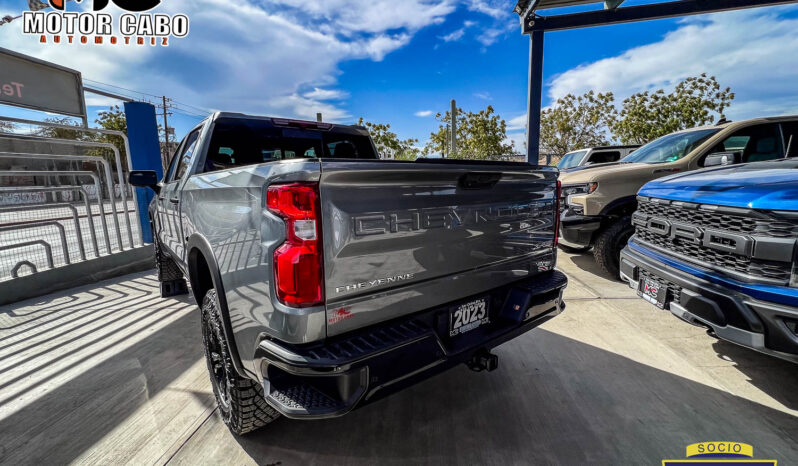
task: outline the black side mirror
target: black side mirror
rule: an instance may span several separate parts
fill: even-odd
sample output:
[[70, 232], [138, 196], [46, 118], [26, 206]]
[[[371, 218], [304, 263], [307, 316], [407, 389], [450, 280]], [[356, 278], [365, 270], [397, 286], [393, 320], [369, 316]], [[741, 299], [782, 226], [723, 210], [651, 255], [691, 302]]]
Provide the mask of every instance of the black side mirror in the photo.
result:
[[722, 166], [727, 165], [736, 164], [741, 162], [742, 157], [740, 152], [716, 152], [708, 155], [705, 160], [704, 167], [718, 166]]
[[129, 174], [128, 180], [130, 184], [137, 187], [148, 188], [152, 189], [157, 194], [160, 190], [159, 181], [156, 172], [152, 170], [132, 170]]

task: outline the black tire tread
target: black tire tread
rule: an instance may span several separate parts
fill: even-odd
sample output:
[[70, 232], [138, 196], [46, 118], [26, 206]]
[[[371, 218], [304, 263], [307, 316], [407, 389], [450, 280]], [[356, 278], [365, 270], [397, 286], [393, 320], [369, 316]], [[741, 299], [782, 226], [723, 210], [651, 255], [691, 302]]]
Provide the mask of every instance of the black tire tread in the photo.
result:
[[618, 238], [626, 235], [631, 236], [634, 230], [631, 221], [631, 216], [624, 216], [600, 233], [594, 244], [593, 253], [595, 261], [598, 266], [602, 271], [616, 279], [620, 279], [620, 252], [626, 244], [618, 245]]
[[157, 273], [159, 282], [161, 283], [184, 279], [183, 273], [173, 259], [163, 252], [158, 240], [156, 239], [154, 243]]
[[221, 313], [215, 289], [210, 289], [204, 297], [202, 305], [202, 312], [203, 326], [208, 321], [222, 343], [224, 363], [227, 368], [228, 382], [230, 389], [230, 399], [229, 410], [225, 409], [214, 383], [207, 343], [203, 332], [203, 338], [206, 360], [220, 414], [224, 422], [235, 435], [243, 435], [258, 429], [280, 418], [280, 414], [265, 401], [262, 385], [250, 379], [236, 374], [229, 351], [229, 342], [227, 342], [222, 328]]

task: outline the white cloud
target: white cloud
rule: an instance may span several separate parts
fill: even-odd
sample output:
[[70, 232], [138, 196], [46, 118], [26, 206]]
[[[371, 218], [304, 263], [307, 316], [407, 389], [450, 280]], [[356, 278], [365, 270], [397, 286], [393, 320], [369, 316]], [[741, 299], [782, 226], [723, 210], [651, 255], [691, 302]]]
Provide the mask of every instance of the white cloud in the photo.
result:
[[504, 144], [508, 144], [512, 143], [514, 148], [514, 153], [519, 154], [526, 154], [526, 135], [523, 131], [519, 133], [508, 133], [506, 137], [503, 142]]
[[465, 28], [460, 28], [450, 33], [440, 37], [440, 39], [441, 39], [446, 42], [450, 42], [459, 40], [464, 36], [465, 32]]
[[504, 0], [470, 0], [468, 4], [468, 10], [485, 14], [494, 18], [502, 18], [508, 16], [512, 11], [512, 5], [508, 2]]
[[494, 100], [489, 92], [477, 92], [473, 94], [473, 96], [483, 100]]
[[526, 112], [522, 114], [512, 118], [507, 121], [507, 131], [525, 131], [527, 123], [527, 116]]
[[599, 92], [613, 91], [618, 101], [635, 92], [662, 87], [669, 88], [682, 79], [704, 72], [716, 76], [721, 85], [731, 87], [737, 97], [726, 114], [733, 119], [798, 112], [798, 96], [795, 91], [795, 84], [798, 80], [798, 67], [795, 62], [795, 52], [798, 48], [798, 19], [779, 16], [786, 11], [796, 11], [796, 7], [782, 7], [766, 10], [753, 10], [718, 14], [684, 20], [678, 29], [669, 33], [660, 41], [630, 49], [619, 55], [579, 66], [555, 77], [549, 89], [549, 95], [553, 100], [569, 93], [582, 93], [592, 89]]
[[[341, 61], [357, 59], [382, 60], [386, 55], [406, 45], [420, 28], [439, 23], [455, 9], [454, 0], [407, 0], [398, 8], [391, 0], [326, 0], [322, 3], [296, 0], [266, 0], [262, 2], [230, 2], [226, 0], [168, 0], [157, 9], [159, 13], [187, 13], [192, 23], [188, 38], [172, 40], [168, 48], [141, 46], [91, 46], [74, 44], [44, 45], [38, 43], [38, 37], [22, 36], [20, 20], [0, 28], [0, 43], [7, 48], [80, 70], [85, 78], [160, 95], [165, 94], [173, 99], [203, 108], [248, 112], [290, 117], [315, 118], [316, 112], [322, 112], [329, 122], [349, 117], [343, 107], [346, 94], [335, 89]], [[75, 6], [85, 10], [91, 5]]]
[[455, 30], [450, 33], [443, 36], [439, 36], [439, 38], [446, 42], [450, 42], [457, 41], [463, 38], [466, 32], [466, 30], [479, 24], [478, 23], [470, 20], [463, 21], [463, 27]]
[[340, 100], [348, 97], [349, 93], [345, 91], [334, 89], [322, 89], [317, 87], [312, 91], [310, 91], [303, 94], [303, 97], [307, 99], [318, 100]]
[[415, 116], [418, 117], [428, 117], [432, 115], [434, 111], [430, 110], [422, 110], [414, 113]]
[[292, 8], [291, 14], [301, 22], [309, 26], [318, 26], [319, 19], [339, 32], [346, 35], [359, 32], [376, 33], [397, 29], [406, 29], [414, 31], [432, 24], [441, 24], [446, 16], [456, 9], [455, 0], [402, 0], [400, 7], [394, 0], [328, 0], [318, 1], [296, 0], [266, 0], [267, 4]]
[[497, 42], [501, 36], [505, 34], [509, 29], [513, 29], [516, 25], [513, 24], [509, 27], [506, 25], [502, 27], [492, 27], [484, 29], [481, 34], [477, 35], [477, 39], [485, 48]]

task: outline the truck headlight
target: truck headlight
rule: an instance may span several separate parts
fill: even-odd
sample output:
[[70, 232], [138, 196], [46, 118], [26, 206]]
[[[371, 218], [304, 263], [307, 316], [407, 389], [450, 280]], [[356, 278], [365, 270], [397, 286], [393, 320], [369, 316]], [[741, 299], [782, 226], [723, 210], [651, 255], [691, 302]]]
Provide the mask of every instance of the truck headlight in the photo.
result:
[[579, 204], [573, 204], [571, 201], [571, 197], [575, 195], [581, 195], [590, 194], [596, 191], [598, 185], [597, 181], [589, 183], [566, 185], [562, 187], [561, 202], [561, 211], [567, 208], [577, 215], [582, 215], [584, 211], [584, 207]]
[[597, 182], [592, 182], [590, 183], [579, 184], [569, 185], [564, 185], [562, 188], [562, 196], [566, 198], [571, 195], [578, 194], [590, 194], [596, 191], [598, 184]]

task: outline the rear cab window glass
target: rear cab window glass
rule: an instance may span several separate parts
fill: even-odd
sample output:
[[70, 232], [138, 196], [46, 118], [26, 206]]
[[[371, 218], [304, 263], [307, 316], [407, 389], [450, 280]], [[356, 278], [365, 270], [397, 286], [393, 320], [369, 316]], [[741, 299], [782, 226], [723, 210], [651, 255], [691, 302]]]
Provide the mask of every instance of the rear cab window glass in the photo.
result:
[[311, 159], [323, 158], [372, 159], [378, 158], [368, 135], [358, 133], [354, 129], [335, 127], [331, 130], [274, 125], [270, 120], [220, 118], [215, 125], [203, 171], [209, 172], [242, 166], [300, 158]]
[[595, 164], [613, 162], [619, 160], [621, 157], [620, 151], [595, 151], [590, 155], [589, 160], [590, 163]]

